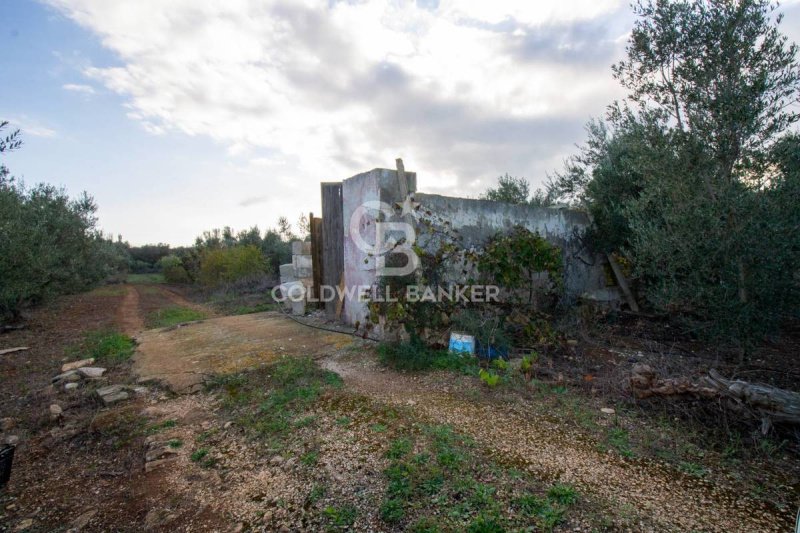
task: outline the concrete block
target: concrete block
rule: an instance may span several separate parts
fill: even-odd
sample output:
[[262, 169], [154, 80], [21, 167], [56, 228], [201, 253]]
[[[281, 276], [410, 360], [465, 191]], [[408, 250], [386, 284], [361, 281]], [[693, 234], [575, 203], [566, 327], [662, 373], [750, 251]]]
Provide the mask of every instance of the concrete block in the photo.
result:
[[292, 241], [292, 255], [311, 255], [311, 242], [301, 241]]
[[288, 283], [292, 282], [296, 280], [294, 273], [294, 264], [288, 264], [280, 265], [280, 279], [281, 283]]
[[308, 255], [294, 255], [293, 257], [294, 275], [295, 279], [313, 277], [313, 269], [312, 256]]

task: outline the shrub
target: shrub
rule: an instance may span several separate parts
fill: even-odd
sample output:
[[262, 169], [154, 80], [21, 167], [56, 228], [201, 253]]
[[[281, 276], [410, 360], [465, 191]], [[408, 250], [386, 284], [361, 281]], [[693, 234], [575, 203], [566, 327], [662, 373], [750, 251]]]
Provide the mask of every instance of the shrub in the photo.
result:
[[262, 275], [269, 269], [263, 254], [257, 247], [249, 245], [247, 246], [236, 246], [229, 248], [221, 248], [202, 251], [200, 259], [200, 266], [199, 279], [200, 283], [207, 287], [216, 287], [223, 283], [238, 281], [250, 277]]
[[181, 284], [190, 282], [190, 278], [188, 273], [183, 265], [182, 261], [177, 255], [167, 255], [159, 260], [158, 264], [162, 271], [165, 280], [169, 283]]

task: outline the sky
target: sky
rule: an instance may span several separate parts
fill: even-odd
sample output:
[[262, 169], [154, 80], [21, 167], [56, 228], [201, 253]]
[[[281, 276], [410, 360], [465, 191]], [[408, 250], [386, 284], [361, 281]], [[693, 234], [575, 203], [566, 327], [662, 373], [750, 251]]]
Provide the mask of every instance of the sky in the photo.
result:
[[[0, 117], [22, 131], [24, 147], [1, 157], [14, 175], [30, 184], [44, 181], [64, 186], [72, 195], [87, 190], [98, 202], [99, 227], [136, 245], [159, 242], [188, 246], [204, 230], [227, 225], [237, 229], [274, 227], [281, 214], [296, 222], [301, 213], [320, 212], [320, 182], [341, 180], [376, 167], [394, 168], [394, 159], [402, 156], [406, 169], [417, 172], [419, 191], [475, 198], [504, 173], [527, 178], [534, 187], [541, 185], [585, 137], [584, 126], [591, 117], [601, 117], [608, 103], [625, 96], [611, 76], [611, 65], [622, 58], [633, 20], [627, 0], [514, 1], [510, 0], [325, 1], [293, 0], [0, 0]], [[800, 43], [800, 1], [783, 2], [783, 32]]]

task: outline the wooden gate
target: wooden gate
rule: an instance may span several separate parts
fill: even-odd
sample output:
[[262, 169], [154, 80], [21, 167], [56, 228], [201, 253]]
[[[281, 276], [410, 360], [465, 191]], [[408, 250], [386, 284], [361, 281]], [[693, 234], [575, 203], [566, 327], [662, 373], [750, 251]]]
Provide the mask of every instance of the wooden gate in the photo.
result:
[[[342, 186], [341, 182], [321, 183], [322, 209], [322, 284], [335, 288], [344, 285], [344, 236]], [[337, 300], [324, 303], [328, 318], [338, 318], [337, 314], [341, 312], [341, 303]]]

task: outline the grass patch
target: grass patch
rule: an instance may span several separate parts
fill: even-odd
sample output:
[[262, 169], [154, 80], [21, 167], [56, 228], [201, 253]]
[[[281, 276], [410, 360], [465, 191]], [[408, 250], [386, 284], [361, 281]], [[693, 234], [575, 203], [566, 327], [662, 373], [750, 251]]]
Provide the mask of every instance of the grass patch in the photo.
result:
[[148, 426], [145, 431], [147, 435], [151, 435], [167, 429], [175, 427], [178, 423], [174, 420], [171, 419]]
[[172, 440], [168, 441], [168, 446], [171, 448], [176, 449], [182, 447], [184, 443], [181, 439], [170, 439]]
[[357, 509], [351, 505], [337, 506], [339, 507], [329, 506], [323, 510], [323, 514], [327, 519], [329, 523], [329, 530], [349, 530], [354, 523], [357, 516]]
[[127, 361], [135, 351], [135, 342], [130, 336], [114, 331], [101, 330], [87, 333], [81, 343], [66, 350], [67, 356], [71, 359], [77, 359], [93, 358], [99, 363], [111, 365]]
[[300, 462], [305, 465], [311, 467], [315, 466], [319, 459], [319, 451], [310, 451], [300, 457]]
[[611, 428], [608, 432], [607, 439], [608, 445], [617, 451], [622, 456], [628, 458], [634, 457], [634, 453], [631, 446], [628, 432], [621, 428]]
[[272, 311], [277, 309], [277, 304], [273, 302], [264, 302], [249, 306], [240, 306], [235, 308], [231, 310], [230, 314], [235, 315], [243, 315], [263, 312]]
[[413, 371], [434, 370], [458, 370], [467, 373], [477, 373], [478, 359], [472, 356], [464, 356], [441, 350], [432, 350], [417, 338], [407, 342], [382, 343], [378, 347], [378, 352], [381, 363], [395, 370]]
[[221, 392], [224, 407], [235, 413], [236, 422], [253, 436], [264, 439], [268, 443], [279, 445], [284, 441], [294, 436], [299, 438], [297, 429], [311, 427], [316, 424], [316, 417], [305, 414], [326, 391], [340, 388], [343, 382], [337, 374], [321, 369], [312, 359], [288, 357], [268, 366], [245, 373], [217, 377], [210, 382], [209, 387]]
[[206, 314], [193, 309], [181, 307], [169, 307], [151, 313], [147, 316], [146, 323], [149, 328], [158, 328], [167, 327], [187, 322], [202, 320], [208, 317]]
[[144, 274], [128, 274], [125, 282], [132, 284], [150, 284], [154, 283], [159, 284], [165, 283], [165, 279], [162, 273], [146, 273]]

